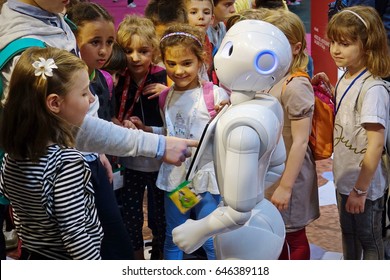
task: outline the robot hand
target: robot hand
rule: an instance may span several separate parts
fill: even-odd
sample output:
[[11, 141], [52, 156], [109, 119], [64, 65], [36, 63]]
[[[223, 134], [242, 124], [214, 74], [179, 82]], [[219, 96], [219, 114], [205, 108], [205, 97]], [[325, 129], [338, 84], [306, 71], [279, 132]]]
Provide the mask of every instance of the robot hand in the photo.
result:
[[217, 234], [231, 231], [240, 227], [250, 218], [251, 212], [244, 213], [236, 211], [230, 207], [220, 206], [209, 215], [200, 220], [188, 220], [183, 224], [175, 228], [172, 233], [174, 242], [179, 248], [187, 253], [190, 253], [202, 246], [207, 239]]
[[190, 219], [188, 219], [185, 223], [175, 228], [172, 233], [173, 237], [173, 242], [182, 250], [186, 253], [190, 254], [202, 246], [210, 236], [204, 234], [202, 228], [199, 224], [201, 222]]

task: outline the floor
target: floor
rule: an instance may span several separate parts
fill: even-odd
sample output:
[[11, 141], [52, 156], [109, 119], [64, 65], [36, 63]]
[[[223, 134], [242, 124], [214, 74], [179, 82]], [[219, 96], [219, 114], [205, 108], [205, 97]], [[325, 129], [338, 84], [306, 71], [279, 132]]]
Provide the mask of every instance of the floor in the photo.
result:
[[328, 160], [317, 161], [317, 169], [319, 188], [320, 210], [320, 218], [310, 224], [307, 228], [307, 233], [309, 241], [311, 244], [312, 259], [341, 259], [342, 246], [341, 241], [341, 234], [336, 203], [335, 188], [332, 180], [333, 176], [331, 171], [332, 167], [332, 159], [326, 159]]

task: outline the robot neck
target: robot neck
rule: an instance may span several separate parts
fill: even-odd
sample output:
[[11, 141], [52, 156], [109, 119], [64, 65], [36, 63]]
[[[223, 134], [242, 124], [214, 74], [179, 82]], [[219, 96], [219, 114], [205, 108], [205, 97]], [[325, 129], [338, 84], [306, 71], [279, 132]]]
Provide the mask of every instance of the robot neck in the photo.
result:
[[230, 98], [231, 104], [233, 105], [237, 104], [254, 99], [256, 92], [252, 91], [232, 91]]

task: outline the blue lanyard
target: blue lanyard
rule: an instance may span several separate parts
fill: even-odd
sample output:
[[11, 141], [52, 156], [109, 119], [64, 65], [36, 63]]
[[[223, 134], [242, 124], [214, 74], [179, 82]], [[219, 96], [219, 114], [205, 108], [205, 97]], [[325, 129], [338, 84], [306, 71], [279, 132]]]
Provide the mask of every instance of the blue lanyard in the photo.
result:
[[342, 102], [347, 93], [356, 81], [357, 80], [365, 73], [367, 72], [367, 69], [364, 69], [351, 83], [345, 91], [342, 96], [338, 104], [337, 103], [337, 107], [335, 113], [336, 115]]

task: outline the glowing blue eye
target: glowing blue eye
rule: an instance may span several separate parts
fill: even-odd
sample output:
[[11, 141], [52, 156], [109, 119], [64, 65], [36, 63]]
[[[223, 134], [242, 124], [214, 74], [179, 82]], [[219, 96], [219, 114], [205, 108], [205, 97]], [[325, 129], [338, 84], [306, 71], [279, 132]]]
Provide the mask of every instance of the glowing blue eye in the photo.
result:
[[254, 61], [255, 67], [258, 73], [266, 75], [274, 72], [278, 65], [278, 59], [274, 52], [270, 50], [266, 50], [259, 53], [258, 53]]

